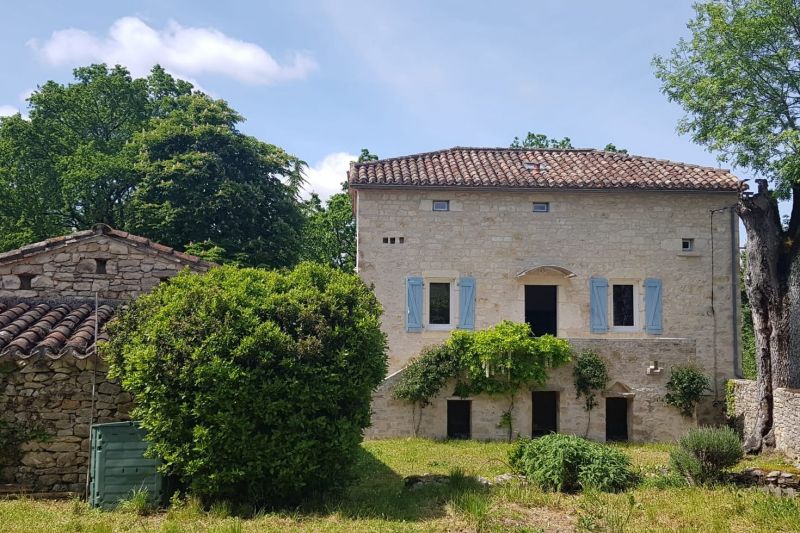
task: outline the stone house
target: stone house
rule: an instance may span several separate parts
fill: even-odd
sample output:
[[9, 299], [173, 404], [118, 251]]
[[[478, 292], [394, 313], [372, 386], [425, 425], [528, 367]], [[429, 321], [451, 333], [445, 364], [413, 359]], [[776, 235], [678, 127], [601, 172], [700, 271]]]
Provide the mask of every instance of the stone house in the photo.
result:
[[[538, 150], [456, 148], [351, 165], [348, 178], [357, 224], [357, 271], [366, 283], [372, 285], [384, 308], [383, 325], [390, 345], [390, 376], [375, 394], [373, 424], [366, 436], [374, 438], [413, 434], [412, 407], [392, 398], [391, 391], [406, 365], [424, 346], [442, 342], [455, 328], [482, 329], [505, 319], [529, 322], [535, 334], [549, 333], [569, 339], [575, 351], [592, 349], [606, 359], [611, 377], [599, 405], [589, 415], [577, 401], [570, 366], [554, 369], [546, 386], [517, 393], [513, 415], [515, 432], [527, 436], [556, 431], [585, 435], [594, 439], [655, 441], [675, 439], [697, 423], [714, 422], [721, 412], [726, 380], [739, 375], [738, 278], [738, 219], [732, 209], [745, 185], [726, 170], [594, 150]], [[507, 429], [497, 427], [508, 401], [492, 397], [456, 398], [450, 383], [419, 418], [419, 435], [437, 438], [464, 436], [481, 439], [504, 439]], [[663, 402], [671, 367], [688, 363], [701, 367], [714, 386], [694, 417], [687, 418]]]
[[107, 366], [95, 354], [96, 330], [101, 341], [105, 337], [104, 327], [119, 306], [145, 292], [185, 268], [198, 272], [207, 271], [213, 264], [140, 237], [99, 225], [93, 229], [51, 239], [0, 254], [0, 420], [23, 427], [41, 429], [47, 436], [46, 441], [24, 443], [16, 450], [4, 450], [0, 455], [0, 484], [12, 483], [11, 490], [26, 488], [36, 491], [82, 492], [86, 478], [90, 445], [89, 434], [90, 424], [126, 419], [132, 404], [132, 397], [107, 377]]

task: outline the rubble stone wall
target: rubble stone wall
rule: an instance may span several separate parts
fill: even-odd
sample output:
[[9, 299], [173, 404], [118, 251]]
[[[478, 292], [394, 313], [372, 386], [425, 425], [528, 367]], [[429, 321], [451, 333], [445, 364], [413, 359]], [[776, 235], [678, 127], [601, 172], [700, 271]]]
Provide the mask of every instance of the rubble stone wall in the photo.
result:
[[[0, 365], [0, 411], [4, 420], [29, 427], [40, 427], [46, 436], [45, 441], [24, 443], [19, 447], [20, 455], [14, 464], [0, 465], [0, 483], [10, 483], [30, 486], [34, 491], [79, 492], [84, 490], [90, 450], [90, 424], [126, 420], [133, 405], [132, 397], [115, 382], [107, 379], [107, 365], [99, 359], [95, 372], [94, 356], [81, 359], [66, 355], [56, 359], [45, 357], [22, 360], [5, 360]], [[96, 390], [94, 409], [92, 413], [92, 384], [94, 378]]]
[[[773, 419], [776, 449], [795, 459], [800, 459], [800, 390], [794, 389], [779, 388], [774, 390], [773, 397], [774, 404]], [[758, 402], [757, 404], [756, 382], [751, 380], [732, 380], [733, 385], [732, 396], [734, 410], [731, 414], [738, 429], [746, 436], [752, 430], [756, 421]]]

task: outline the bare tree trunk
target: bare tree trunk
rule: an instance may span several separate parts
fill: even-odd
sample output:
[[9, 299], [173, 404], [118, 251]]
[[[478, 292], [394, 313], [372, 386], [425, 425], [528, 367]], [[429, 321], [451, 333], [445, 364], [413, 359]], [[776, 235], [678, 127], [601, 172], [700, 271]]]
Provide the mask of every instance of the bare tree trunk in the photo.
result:
[[[749, 452], [758, 452], [764, 447], [774, 446], [773, 422], [773, 392], [775, 388], [797, 386], [799, 377], [797, 356], [800, 338], [790, 344], [790, 330], [799, 328], [796, 324], [790, 327], [793, 303], [800, 295], [799, 279], [800, 273], [791, 263], [798, 263], [797, 255], [790, 231], [784, 230], [780, 218], [777, 202], [768, 189], [766, 180], [758, 180], [758, 193], [751, 197], [741, 196], [738, 210], [747, 231], [747, 262], [746, 287], [752, 308], [756, 345], [757, 387], [758, 409], [754, 426], [751, 433], [745, 437], [745, 449]], [[794, 305], [795, 317], [799, 309]]]

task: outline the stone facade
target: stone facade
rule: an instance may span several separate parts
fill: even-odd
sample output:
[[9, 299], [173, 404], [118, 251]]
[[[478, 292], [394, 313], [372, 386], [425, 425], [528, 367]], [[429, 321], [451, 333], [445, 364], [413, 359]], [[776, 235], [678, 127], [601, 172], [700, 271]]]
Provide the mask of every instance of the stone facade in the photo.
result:
[[[795, 459], [800, 460], [800, 390], [779, 388], [773, 391], [773, 424], [776, 449]], [[733, 380], [733, 402], [734, 412], [728, 414], [732, 416], [737, 427], [744, 435], [749, 434], [755, 423], [757, 408], [756, 382], [751, 380]]]
[[[23, 443], [19, 448], [20, 455], [8, 450], [0, 456], [7, 464], [0, 464], [0, 483], [18, 484], [35, 491], [82, 492], [86, 479], [90, 446], [90, 424], [126, 420], [132, 405], [132, 397], [107, 377], [107, 365], [95, 352], [95, 330], [101, 340], [105, 337], [104, 326], [118, 307], [186, 268], [200, 272], [207, 270], [212, 264], [145, 239], [99, 225], [94, 229], [38, 243], [0, 255], [0, 416], [3, 421], [24, 427], [39, 427], [47, 437], [42, 441]], [[100, 305], [95, 310], [95, 294]], [[92, 403], [93, 382], [96, 394]]]
[[[406, 277], [415, 276], [424, 279], [423, 316], [427, 316], [428, 285], [432, 282], [451, 283], [452, 324], [458, 324], [458, 280], [465, 275], [474, 278], [476, 287], [475, 328], [482, 329], [505, 319], [525, 321], [525, 285], [555, 285], [557, 289], [557, 334], [579, 346], [592, 347], [610, 358], [611, 384], [632, 393], [631, 437], [637, 440], [665, 440], [680, 437], [689, 426], [677, 411], [660, 404], [671, 365], [688, 362], [699, 365], [712, 380], [713, 390], [698, 412], [700, 423], [720, 421], [725, 380], [735, 377], [737, 360], [738, 225], [725, 208], [737, 202], [737, 192], [686, 192], [611, 190], [578, 191], [470, 190], [444, 187], [430, 188], [356, 188], [353, 192], [358, 224], [358, 272], [367, 284], [371, 284], [384, 307], [383, 328], [389, 338], [390, 374], [399, 371], [425, 346], [444, 341], [453, 328], [424, 325], [421, 332], [408, 332], [405, 327]], [[603, 333], [590, 332], [590, 277], [601, 276], [610, 284], [632, 284], [635, 288], [635, 327], [613, 328]], [[376, 394], [374, 422], [368, 436], [409, 435], [410, 406], [390, 405], [391, 378]], [[559, 421], [561, 430], [583, 434], [586, 424], [581, 402], [576, 400], [569, 369], [554, 371], [547, 388], [559, 391]], [[644, 279], [657, 277], [662, 283], [663, 330], [658, 336], [645, 332]], [[489, 400], [473, 400], [473, 437], [498, 438], [503, 431], [494, 428], [502, 411]], [[441, 437], [446, 423], [445, 395], [426, 410], [423, 434]], [[530, 425], [530, 394], [524, 392], [516, 405], [519, 433], [526, 434]], [[603, 438], [604, 416], [600, 407], [593, 413], [589, 436]], [[432, 211], [434, 200], [448, 200], [449, 212]], [[533, 203], [549, 203], [549, 212], [532, 212]], [[655, 376], [646, 372], [656, 361], [663, 371]], [[683, 239], [691, 240], [691, 251], [683, 250]]]
[[3, 385], [0, 391], [0, 409], [4, 419], [42, 430], [47, 436], [44, 441], [23, 443], [20, 448], [21, 454], [19, 464], [0, 465], [0, 482], [14, 483], [29, 487], [35, 491], [82, 492], [85, 485], [90, 447], [90, 422], [92, 418], [92, 386], [95, 379], [96, 393], [94, 407], [94, 423], [127, 420], [133, 402], [130, 394], [123, 392], [118, 384], [107, 379], [107, 367], [102, 360], [98, 361], [96, 374], [94, 358], [78, 359], [70, 356], [54, 360], [43, 358], [18, 367], [12, 363], [4, 362], [0, 369]]

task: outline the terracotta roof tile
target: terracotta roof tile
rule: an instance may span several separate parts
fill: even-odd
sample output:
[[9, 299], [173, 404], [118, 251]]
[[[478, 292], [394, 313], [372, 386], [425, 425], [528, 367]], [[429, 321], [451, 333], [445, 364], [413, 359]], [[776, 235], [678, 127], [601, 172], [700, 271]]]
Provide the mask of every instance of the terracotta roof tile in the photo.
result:
[[41, 356], [56, 359], [66, 354], [79, 358], [84, 358], [94, 353], [95, 345], [95, 321], [99, 320], [100, 341], [105, 338], [104, 327], [113, 316], [115, 309], [111, 305], [105, 304], [100, 305], [95, 312], [93, 303], [76, 301], [68, 302], [39, 302], [26, 300], [15, 302], [0, 302], [0, 359], [7, 357], [22, 359], [27, 359], [33, 356]]
[[727, 170], [612, 152], [588, 149], [560, 150], [556, 149], [456, 148], [395, 158], [353, 164], [348, 174], [349, 183], [354, 188], [381, 187], [433, 187], [544, 189], [620, 189], [737, 191], [747, 186]]

